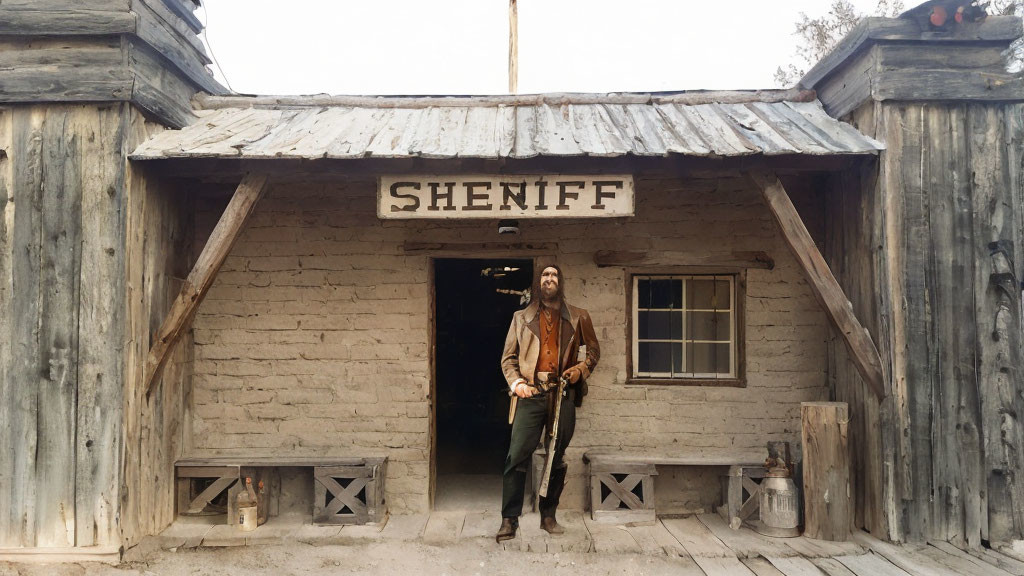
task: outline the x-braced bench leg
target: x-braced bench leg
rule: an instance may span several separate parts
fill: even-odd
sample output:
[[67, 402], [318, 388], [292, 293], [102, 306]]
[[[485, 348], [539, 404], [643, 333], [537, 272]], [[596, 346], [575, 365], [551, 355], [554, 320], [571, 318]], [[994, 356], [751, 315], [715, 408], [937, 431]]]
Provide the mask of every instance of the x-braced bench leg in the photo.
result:
[[[212, 501], [236, 483], [239, 478], [239, 468], [235, 466], [216, 467], [204, 466], [196, 467], [178, 467], [176, 470], [178, 486], [178, 514], [183, 515], [187, 514], [192, 515], [201, 514]], [[216, 478], [213, 482], [197, 495], [193, 495], [192, 484], [196, 478]]]

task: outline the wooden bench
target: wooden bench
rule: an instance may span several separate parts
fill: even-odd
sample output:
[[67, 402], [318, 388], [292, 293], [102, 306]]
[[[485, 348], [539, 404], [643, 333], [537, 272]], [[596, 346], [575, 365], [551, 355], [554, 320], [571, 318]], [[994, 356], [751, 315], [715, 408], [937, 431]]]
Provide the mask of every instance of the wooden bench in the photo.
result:
[[320, 524], [362, 524], [381, 521], [385, 515], [384, 482], [386, 475], [386, 457], [346, 458], [292, 457], [227, 457], [186, 458], [176, 461], [177, 507], [178, 515], [196, 515], [223, 512], [211, 509], [210, 503], [225, 494], [228, 523], [233, 523], [238, 513], [234, 509], [237, 496], [244, 487], [244, 478], [252, 478], [255, 486], [264, 481], [265, 497], [260, 499], [258, 517], [276, 516], [280, 481], [277, 471], [285, 467], [308, 467], [313, 469], [313, 522]]
[[[706, 466], [729, 467], [731, 472], [740, 471], [741, 476], [734, 479], [742, 491], [742, 470], [763, 467], [763, 457], [753, 453], [717, 454], [691, 454], [687, 455], [596, 451], [587, 451], [582, 458], [588, 466], [590, 508], [592, 519], [596, 521], [619, 524], [653, 522], [656, 518], [653, 477], [657, 475], [656, 466]], [[729, 494], [735, 493], [733, 477], [729, 476]]]

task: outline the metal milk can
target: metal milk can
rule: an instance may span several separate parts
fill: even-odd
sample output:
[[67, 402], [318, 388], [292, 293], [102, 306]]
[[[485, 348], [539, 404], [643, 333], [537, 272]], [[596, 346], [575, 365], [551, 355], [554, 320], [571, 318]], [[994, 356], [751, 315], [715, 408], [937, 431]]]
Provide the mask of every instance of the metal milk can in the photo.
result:
[[771, 469], [761, 483], [760, 498], [760, 519], [765, 528], [775, 536], [799, 536], [799, 497], [795, 483], [789, 476], [788, 470], [782, 469], [782, 475], [772, 475], [777, 469]]

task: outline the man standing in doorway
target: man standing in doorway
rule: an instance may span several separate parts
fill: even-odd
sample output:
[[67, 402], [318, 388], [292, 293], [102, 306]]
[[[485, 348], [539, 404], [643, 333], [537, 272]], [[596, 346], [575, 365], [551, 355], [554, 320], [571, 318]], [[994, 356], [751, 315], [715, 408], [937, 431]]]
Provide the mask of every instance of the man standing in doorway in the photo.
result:
[[562, 458], [574, 432], [576, 408], [580, 406], [587, 391], [586, 381], [596, 366], [600, 355], [599, 345], [590, 316], [586, 310], [569, 305], [564, 298], [564, 277], [558, 265], [540, 266], [540, 273], [532, 289], [533, 299], [526, 308], [515, 313], [506, 340], [501, 362], [502, 369], [514, 398], [514, 407], [511, 442], [503, 473], [502, 522], [496, 537], [498, 542], [515, 537], [523, 505], [526, 477], [526, 465], [538, 443], [545, 428], [552, 426], [557, 385], [547, 393], [541, 392], [541, 384], [545, 378], [557, 380], [561, 376], [569, 382], [560, 411], [557, 440], [547, 496], [540, 498], [541, 528], [552, 534], [561, 534], [565, 530], [556, 522], [555, 513], [564, 483], [567, 467]]

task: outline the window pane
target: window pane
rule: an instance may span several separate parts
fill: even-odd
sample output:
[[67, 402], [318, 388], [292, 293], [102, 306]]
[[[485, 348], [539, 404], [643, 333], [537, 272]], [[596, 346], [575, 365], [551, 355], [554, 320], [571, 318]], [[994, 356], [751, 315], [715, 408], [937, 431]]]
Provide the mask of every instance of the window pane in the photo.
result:
[[660, 308], [667, 309], [671, 308], [672, 302], [672, 287], [673, 281], [666, 279], [650, 280], [651, 288], [651, 308]]
[[647, 279], [638, 279], [637, 284], [638, 307], [642, 309], [650, 307], [650, 281]]
[[684, 366], [683, 343], [671, 343], [673, 366], [673, 375], [679, 375], [684, 372]]
[[726, 310], [731, 308], [730, 282], [728, 280], [715, 280], [715, 309], [720, 310]]
[[669, 313], [671, 316], [671, 339], [676, 340], [683, 340], [683, 312], [674, 311]]
[[642, 311], [638, 313], [638, 336], [640, 340], [649, 339], [670, 339], [670, 316], [675, 313], [669, 312], [646, 312]]
[[683, 280], [677, 279], [672, 281], [672, 309], [683, 309]]
[[702, 309], [706, 310], [713, 309], [713, 305], [715, 293], [715, 284], [714, 280], [708, 279], [692, 279], [688, 281], [687, 294], [687, 307], [690, 309]]
[[687, 339], [698, 340], [707, 340], [730, 341], [730, 313], [726, 312], [689, 312], [687, 320]]
[[711, 373], [726, 374], [730, 373], [730, 344], [708, 344], [697, 343], [692, 344], [694, 373]]
[[654, 372], [667, 373], [671, 371], [671, 344], [667, 343], [653, 343], [641, 342], [639, 345], [639, 372]]

